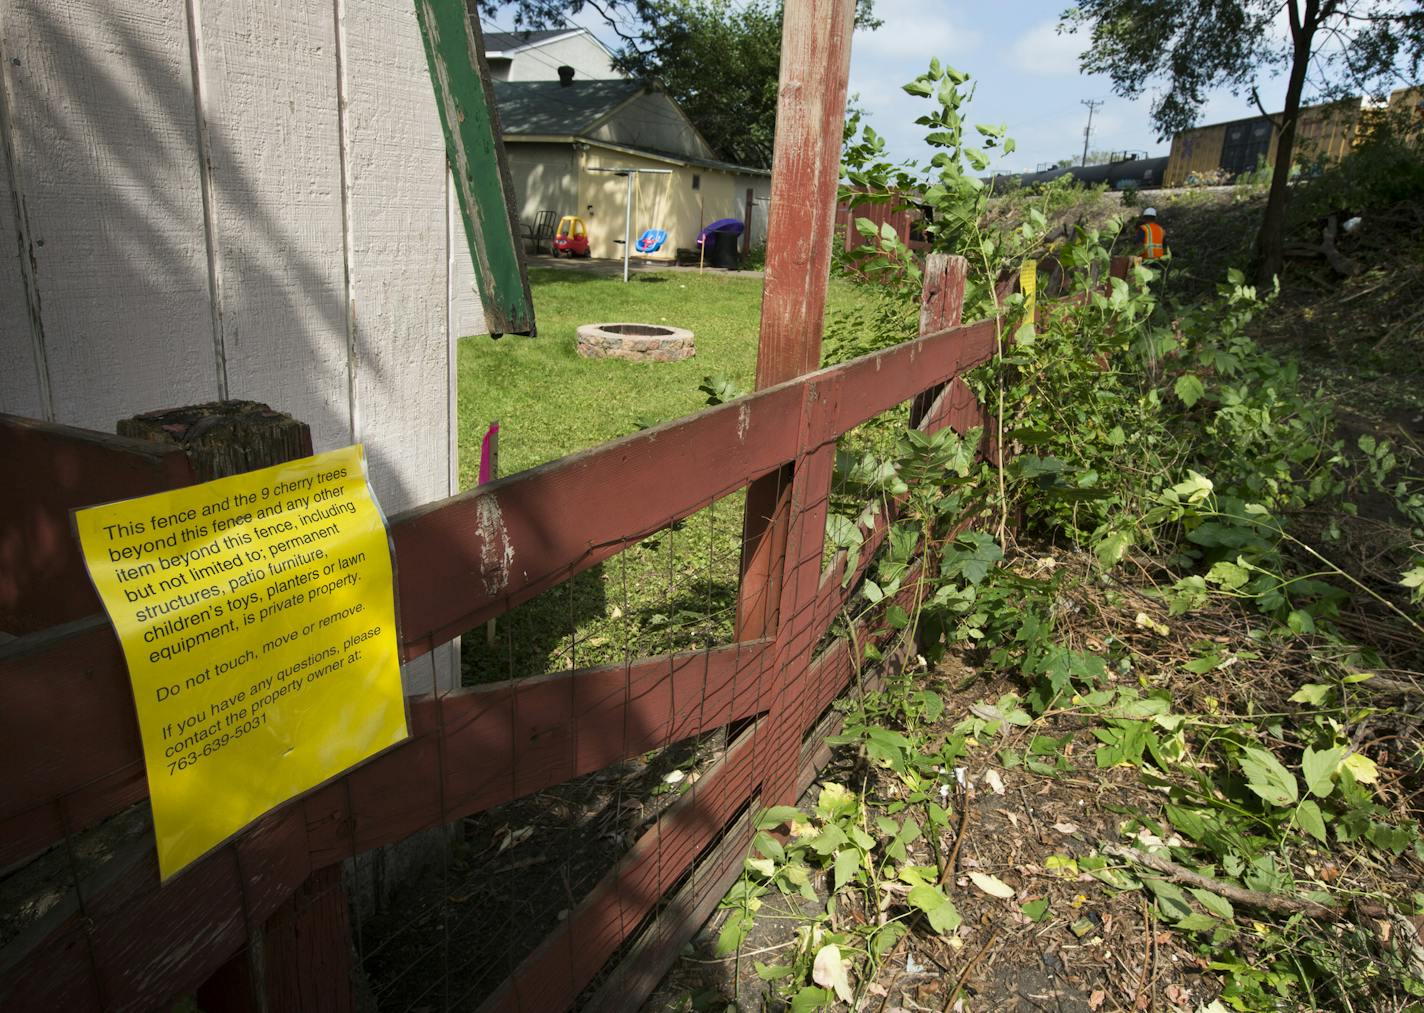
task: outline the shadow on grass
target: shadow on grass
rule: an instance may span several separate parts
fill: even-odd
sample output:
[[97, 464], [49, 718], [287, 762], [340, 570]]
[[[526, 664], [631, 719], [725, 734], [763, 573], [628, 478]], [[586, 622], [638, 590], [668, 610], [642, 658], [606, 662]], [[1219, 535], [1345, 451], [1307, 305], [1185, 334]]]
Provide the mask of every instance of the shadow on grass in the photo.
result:
[[[601, 265], [585, 267], [558, 267], [543, 265], [530, 265], [529, 272], [532, 282], [543, 284], [557, 282], [583, 283], [592, 282], [621, 282], [621, 265]], [[670, 280], [669, 274], [656, 269], [635, 269], [630, 275], [629, 284], [651, 284], [664, 283]]]
[[465, 686], [533, 676], [578, 667], [587, 664], [579, 656], [579, 642], [587, 637], [585, 629], [591, 623], [606, 617], [608, 610], [603, 564], [599, 564], [501, 616], [483, 628], [472, 630], [462, 638], [462, 673]]
[[496, 619], [492, 636], [486, 628], [471, 630], [462, 640], [463, 684], [474, 685], [630, 661], [675, 652], [700, 650], [732, 642], [740, 560], [740, 525], [727, 524], [714, 533], [710, 524], [684, 521], [644, 539], [613, 559], [597, 565]]

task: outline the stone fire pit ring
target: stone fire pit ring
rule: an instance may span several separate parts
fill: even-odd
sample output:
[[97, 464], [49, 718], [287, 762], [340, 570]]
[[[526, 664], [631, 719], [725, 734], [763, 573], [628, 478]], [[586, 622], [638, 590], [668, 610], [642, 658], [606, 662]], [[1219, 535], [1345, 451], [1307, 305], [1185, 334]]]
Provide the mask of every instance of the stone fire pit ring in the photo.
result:
[[643, 323], [602, 323], [578, 326], [577, 331], [577, 350], [579, 355], [588, 358], [614, 357], [632, 361], [657, 362], [679, 361], [695, 356], [695, 343], [693, 331], [681, 328]]

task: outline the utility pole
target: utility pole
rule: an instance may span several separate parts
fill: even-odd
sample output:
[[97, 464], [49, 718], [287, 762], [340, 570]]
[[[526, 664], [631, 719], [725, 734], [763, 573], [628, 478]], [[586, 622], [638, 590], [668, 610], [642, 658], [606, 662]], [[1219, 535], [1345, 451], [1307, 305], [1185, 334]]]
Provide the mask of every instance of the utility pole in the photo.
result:
[[1093, 115], [1096, 109], [1104, 104], [1104, 100], [1080, 100], [1080, 103], [1088, 107], [1089, 112], [1087, 125], [1084, 131], [1084, 144], [1081, 164], [1086, 167], [1086, 159], [1088, 155]]

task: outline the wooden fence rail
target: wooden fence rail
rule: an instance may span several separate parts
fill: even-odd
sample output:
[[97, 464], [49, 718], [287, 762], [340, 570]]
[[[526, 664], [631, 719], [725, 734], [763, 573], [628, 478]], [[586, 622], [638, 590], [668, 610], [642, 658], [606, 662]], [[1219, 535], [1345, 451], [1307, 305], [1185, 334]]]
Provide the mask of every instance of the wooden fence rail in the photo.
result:
[[[988, 359], [993, 350], [993, 324], [982, 322], [929, 336], [771, 388], [680, 421], [646, 431], [394, 518], [391, 532], [396, 551], [402, 633], [407, 661], [527, 600], [806, 453], [833, 450], [835, 437], [877, 414]], [[141, 749], [124, 659], [107, 620], [99, 616], [20, 638], [0, 653], [0, 679], [6, 703], [0, 726], [0, 869], [56, 842], [146, 796]], [[429, 722], [459, 739], [470, 738], [490, 757], [489, 728], [470, 715], [507, 712], [517, 696], [521, 713], [539, 715], [544, 743], [557, 727], [567, 735], [575, 715], [566, 702], [599, 694], [596, 686], [622, 686], [625, 675], [640, 684], [705, 663], [699, 654], [677, 662], [664, 658], [464, 690], [443, 696]], [[729, 666], [734, 673], [763, 662], [764, 639], [720, 649], [704, 659], [714, 680]], [[799, 447], [802, 403], [823, 404], [825, 430], [811, 447]], [[632, 727], [644, 727], [657, 699], [635, 699]], [[400, 765], [422, 748], [420, 734], [385, 760]], [[507, 796], [481, 795], [486, 807], [528, 792], [506, 776]], [[418, 728], [436, 703], [412, 701]], [[835, 601], [828, 599], [817, 612], [822, 618]]]
[[[558, 929], [485, 1003], [492, 1010], [542, 1010], [566, 1007], [711, 842], [727, 831], [687, 912], [704, 915], [734, 873], [750, 835], [747, 806], [793, 800], [814, 772], [818, 741], [801, 742], [860, 664], [844, 639], [813, 659], [811, 651], [856, 588], [893, 519], [894, 505], [871, 520], [857, 569], [847, 578], [843, 550], [822, 567], [830, 463], [839, 435], [907, 401], [921, 430], [987, 428], [987, 414], [958, 377], [994, 354], [994, 321], [957, 326], [965, 266], [958, 258], [930, 258], [921, 328], [936, 332], [393, 518], [405, 657], [413, 658], [765, 476], [802, 475], [782, 546], [779, 615], [772, 634], [701, 650], [507, 681], [411, 699], [412, 736], [403, 744], [263, 820], [160, 890], [151, 836], [143, 835], [0, 951], [0, 1003], [9, 1008], [143, 1008], [203, 982], [314, 872], [374, 848], [592, 772], [666, 744], [743, 722], [723, 757], [644, 835]], [[93, 616], [18, 638], [0, 648], [0, 868], [9, 869], [147, 797], [128, 674], [108, 620]], [[0, 418], [0, 452], [15, 438], [32, 441], [38, 423]], [[55, 431], [46, 439], [93, 444], [103, 435]]]

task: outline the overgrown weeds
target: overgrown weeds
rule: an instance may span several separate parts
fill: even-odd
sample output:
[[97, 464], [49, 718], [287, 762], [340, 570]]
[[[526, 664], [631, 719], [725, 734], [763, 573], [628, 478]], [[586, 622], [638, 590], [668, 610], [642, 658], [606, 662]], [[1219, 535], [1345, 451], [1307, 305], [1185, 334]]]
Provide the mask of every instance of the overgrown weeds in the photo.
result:
[[[1289, 360], [1267, 353], [1247, 332], [1271, 300], [1232, 271], [1210, 301], [1169, 310], [1155, 295], [1162, 278], [1151, 267], [1105, 282], [1113, 229], [1082, 228], [1052, 251], [1075, 286], [1028, 322], [1022, 302], [995, 284], [1048, 244], [1045, 215], [1030, 213], [1009, 236], [980, 227], [984, 202], [959, 120], [965, 76], [937, 65], [906, 89], [937, 104], [922, 122], [941, 151], [925, 174], [884, 165], [873, 133], [848, 148], [849, 178], [859, 194], [916, 195], [929, 207], [933, 245], [971, 260], [971, 302], [1003, 319], [1002, 353], [971, 380], [991, 414], [1003, 457], [982, 458], [983, 432], [902, 433], [842, 463], [842, 477], [876, 507], [831, 519], [827, 535], [852, 554], [864, 544], [867, 516], [897, 503], [885, 545], [860, 588], [846, 630], [869, 624], [878, 646], [855, 646], [869, 668], [843, 709], [838, 767], [805, 806], [765, 812], [744, 876], [727, 900], [719, 947], [734, 963], [768, 898], [796, 894], [806, 909], [775, 960], [752, 965], [773, 1006], [865, 1008], [891, 1001], [918, 960], [942, 967], [934, 1008], [997, 1008], [996, 989], [981, 974], [1011, 943], [1038, 951], [1061, 1001], [1067, 948], [1100, 970], [1077, 981], [1089, 1007], [1210, 1009], [1411, 1009], [1424, 1002], [1424, 748], [1424, 474], [1409, 447], [1374, 434], [1339, 435], [1335, 414]], [[1012, 779], [1024, 790], [1024, 820], [1035, 821], [1026, 793], [1094, 799], [1095, 823], [1064, 818], [1053, 825], [1066, 847], [1042, 853], [1052, 835], [1034, 827], [1035, 849], [973, 848], [975, 809]], [[859, 269], [878, 280], [862, 343], [890, 342], [916, 302], [919, 270], [895, 237], [869, 230]], [[1364, 513], [1386, 527], [1390, 538], [1366, 568], [1350, 550], [1352, 524]], [[1132, 923], [1144, 942], [1136, 964], [1099, 960]], [[959, 686], [934, 685], [947, 664], [965, 675]]]

